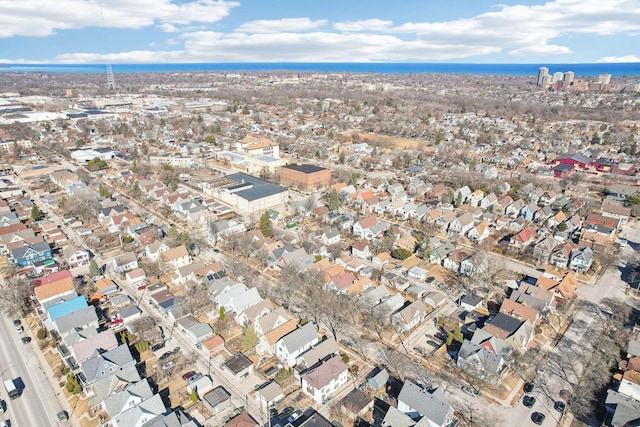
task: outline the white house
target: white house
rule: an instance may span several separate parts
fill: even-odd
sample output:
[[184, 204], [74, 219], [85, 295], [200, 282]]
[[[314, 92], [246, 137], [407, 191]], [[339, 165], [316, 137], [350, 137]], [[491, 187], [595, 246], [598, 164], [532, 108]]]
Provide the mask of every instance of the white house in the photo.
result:
[[297, 329], [281, 338], [276, 344], [275, 349], [277, 358], [287, 366], [291, 367], [295, 366], [297, 357], [310, 348], [318, 342], [318, 334], [313, 324], [309, 322]]
[[147, 257], [150, 261], [154, 262], [158, 261], [161, 253], [166, 251], [170, 249], [166, 243], [157, 240], [145, 246], [145, 253]]
[[[423, 417], [419, 424], [431, 427], [444, 427], [449, 425], [453, 422], [454, 409], [447, 401], [442, 388], [437, 388], [432, 390], [428, 390], [419, 386], [412, 382], [407, 380], [404, 384], [398, 397], [397, 409], [414, 419]], [[426, 417], [427, 422], [423, 421]]]
[[75, 245], [66, 245], [62, 250], [65, 259], [70, 268], [73, 268], [89, 263], [90, 259], [88, 251], [84, 249], [76, 247]]
[[342, 361], [340, 356], [335, 355], [318, 366], [308, 370], [301, 375], [302, 387], [302, 391], [313, 399], [316, 403], [321, 404], [341, 387], [347, 383], [348, 377], [348, 366]]

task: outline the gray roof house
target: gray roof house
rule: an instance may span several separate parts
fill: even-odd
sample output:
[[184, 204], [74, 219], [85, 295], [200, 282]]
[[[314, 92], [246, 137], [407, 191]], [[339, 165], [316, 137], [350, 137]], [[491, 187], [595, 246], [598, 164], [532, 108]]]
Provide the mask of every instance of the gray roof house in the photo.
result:
[[152, 420], [158, 416], [166, 413], [167, 409], [160, 395], [159, 394], [155, 394], [150, 397], [129, 408], [125, 411], [111, 419], [111, 424], [115, 427], [136, 427], [141, 426], [145, 423]]
[[411, 417], [415, 419], [422, 418], [426, 418], [430, 421], [429, 425], [443, 427], [450, 425], [453, 420], [454, 410], [452, 406], [447, 402], [442, 389], [438, 388], [431, 390], [425, 389], [410, 381], [405, 381], [398, 397], [398, 409]]
[[318, 334], [314, 325], [310, 322], [309, 322], [281, 338], [275, 345], [276, 355], [277, 358], [288, 366], [291, 367], [295, 366], [298, 356], [309, 349], [318, 342]]
[[122, 370], [128, 366], [135, 366], [135, 360], [132, 356], [130, 351], [127, 345], [121, 345], [100, 354], [97, 354], [93, 357], [81, 363], [81, 367], [83, 383], [89, 385], [104, 378], [108, 378]]
[[129, 408], [136, 405], [149, 398], [154, 394], [146, 378], [141, 381], [127, 384], [123, 389], [105, 399], [101, 404], [104, 411], [112, 418], [124, 412]]
[[488, 349], [476, 343], [473, 343], [465, 339], [458, 352], [457, 366], [465, 370], [471, 369], [486, 378], [497, 378], [496, 375], [500, 370], [504, 363], [504, 359]]
[[369, 386], [375, 390], [379, 390], [386, 386], [389, 379], [389, 374], [385, 367], [380, 369], [374, 374], [368, 378], [367, 383]]
[[94, 306], [89, 306], [78, 310], [74, 311], [64, 316], [57, 318], [54, 322], [58, 333], [63, 337], [68, 335], [75, 331], [79, 330], [99, 327], [99, 321]]
[[72, 354], [77, 362], [82, 362], [92, 357], [97, 353], [110, 350], [118, 346], [118, 343], [113, 330], [109, 329], [96, 335], [73, 344], [70, 349]]
[[607, 397], [605, 402], [606, 414], [606, 425], [614, 427], [620, 427], [635, 426], [639, 425], [640, 417], [640, 401], [634, 399], [618, 392], [610, 388], [607, 392]]

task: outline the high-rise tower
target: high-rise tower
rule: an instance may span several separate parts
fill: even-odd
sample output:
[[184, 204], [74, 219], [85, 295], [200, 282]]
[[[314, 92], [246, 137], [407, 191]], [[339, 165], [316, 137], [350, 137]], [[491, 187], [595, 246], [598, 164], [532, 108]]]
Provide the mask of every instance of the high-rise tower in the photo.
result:
[[106, 64], [107, 70], [107, 88], [110, 90], [116, 90], [116, 85], [115, 78], [111, 64]]
[[537, 83], [538, 86], [542, 86], [544, 84], [545, 78], [548, 74], [549, 69], [546, 67], [540, 67], [538, 76]]

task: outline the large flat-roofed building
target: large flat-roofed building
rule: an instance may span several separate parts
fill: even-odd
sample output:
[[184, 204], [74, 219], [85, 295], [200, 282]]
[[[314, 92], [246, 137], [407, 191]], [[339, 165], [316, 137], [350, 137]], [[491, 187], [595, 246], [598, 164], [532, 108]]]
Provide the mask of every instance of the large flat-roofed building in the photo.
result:
[[280, 180], [281, 184], [295, 188], [304, 191], [311, 191], [329, 188], [331, 177], [331, 172], [329, 169], [309, 164], [292, 164], [280, 167]]
[[280, 186], [258, 178], [242, 173], [236, 173], [208, 183], [202, 187], [203, 191], [207, 194], [212, 196], [241, 214], [250, 214], [262, 212], [266, 210], [284, 205], [288, 198], [288, 190]]

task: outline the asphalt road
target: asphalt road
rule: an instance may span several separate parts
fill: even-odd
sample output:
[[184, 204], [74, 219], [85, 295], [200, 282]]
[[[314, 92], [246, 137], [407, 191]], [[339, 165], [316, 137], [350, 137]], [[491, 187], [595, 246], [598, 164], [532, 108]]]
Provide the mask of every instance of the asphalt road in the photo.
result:
[[1, 394], [7, 408], [5, 413], [0, 415], [0, 419], [11, 419], [11, 426], [23, 427], [56, 426], [61, 425], [55, 416], [61, 409], [57, 399], [33, 351], [40, 351], [32, 346], [37, 346], [35, 340], [28, 344], [22, 344], [21, 339], [27, 332], [18, 333], [11, 320], [2, 315], [0, 319], [0, 332], [4, 338], [3, 344], [0, 348], [0, 375], [3, 382], [8, 379], [15, 379], [19, 378], [23, 388], [21, 396], [13, 400], [9, 400], [3, 384]]

